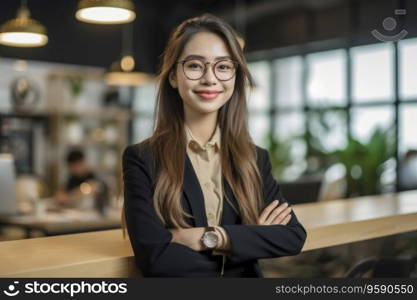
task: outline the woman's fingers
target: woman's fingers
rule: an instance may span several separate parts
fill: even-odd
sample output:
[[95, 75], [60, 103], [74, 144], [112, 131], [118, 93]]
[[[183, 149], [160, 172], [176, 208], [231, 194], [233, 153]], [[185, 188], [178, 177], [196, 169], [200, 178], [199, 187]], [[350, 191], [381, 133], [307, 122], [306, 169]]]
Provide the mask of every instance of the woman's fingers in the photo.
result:
[[285, 221], [288, 219], [288, 222], [291, 217], [291, 213], [292, 209], [291, 207], [287, 207], [284, 211], [275, 218], [271, 223], [275, 225], [280, 225], [278, 224], [286, 225]]
[[280, 205], [277, 204], [279, 204], [278, 200], [274, 200], [276, 201], [271, 202], [262, 212], [259, 218], [258, 219], [258, 225], [276, 225], [280, 224], [285, 225], [290, 221], [292, 208], [287, 205], [290, 205], [286, 202]]
[[292, 216], [290, 213], [286, 218], [285, 216], [285, 219], [279, 224], [283, 225], [287, 225], [289, 222]]
[[277, 206], [279, 201], [277, 200], [275, 200], [272, 202], [264, 209], [259, 217], [258, 222], [259, 225], [262, 225], [270, 214], [276, 207]]
[[274, 219], [275, 219], [283, 213], [288, 207], [288, 203], [284, 203], [280, 205], [272, 211], [265, 221], [266, 224], [269, 225], [273, 223]]

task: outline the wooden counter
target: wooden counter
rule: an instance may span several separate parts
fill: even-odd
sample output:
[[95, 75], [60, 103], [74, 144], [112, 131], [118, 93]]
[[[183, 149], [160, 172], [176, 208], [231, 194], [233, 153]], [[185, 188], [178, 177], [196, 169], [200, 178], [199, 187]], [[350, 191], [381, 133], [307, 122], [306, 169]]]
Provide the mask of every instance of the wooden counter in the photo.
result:
[[[121, 230], [109, 230], [105, 231], [25, 240], [0, 242], [0, 277], [122, 277], [139, 276], [135, 269], [131, 248], [128, 240], [123, 240]], [[300, 221], [308, 231], [308, 238], [304, 247], [304, 251], [333, 246], [375, 238], [417, 230], [417, 190], [391, 195], [375, 196], [298, 205], [294, 209]]]
[[417, 190], [395, 194], [364, 197], [305, 204], [294, 207], [295, 212], [300, 221], [308, 231], [308, 237], [304, 247], [303, 251], [311, 250], [355, 242], [417, 230]]

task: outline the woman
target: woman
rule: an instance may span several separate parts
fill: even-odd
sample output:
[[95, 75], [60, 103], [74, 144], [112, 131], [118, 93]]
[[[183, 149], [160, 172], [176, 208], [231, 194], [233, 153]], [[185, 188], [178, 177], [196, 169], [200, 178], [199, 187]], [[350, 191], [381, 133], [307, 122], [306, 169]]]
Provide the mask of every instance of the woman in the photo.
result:
[[306, 232], [281, 194], [278, 185], [271, 175], [271, 166], [267, 151], [254, 145], [248, 133], [247, 120], [246, 87], [253, 84], [235, 31], [220, 19], [208, 15], [183, 21], [172, 33], [164, 53], [159, 78], [155, 130], [152, 137], [138, 144], [127, 146], [123, 155], [124, 193], [124, 210], [128, 232], [135, 255], [136, 264], [144, 276], [173, 277], [189, 277], [193, 276], [210, 277], [263, 277], [257, 259], [299, 254], [306, 238]]

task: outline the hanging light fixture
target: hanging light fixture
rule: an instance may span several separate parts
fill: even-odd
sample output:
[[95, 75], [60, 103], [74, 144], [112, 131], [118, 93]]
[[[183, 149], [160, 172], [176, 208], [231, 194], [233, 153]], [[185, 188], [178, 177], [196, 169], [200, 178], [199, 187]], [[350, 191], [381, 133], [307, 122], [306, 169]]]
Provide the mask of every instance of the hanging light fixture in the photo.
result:
[[129, 56], [124, 56], [119, 60], [113, 63], [110, 68], [108, 72], [106, 72], [104, 78], [107, 85], [116, 86], [138, 86], [143, 84], [152, 79], [151, 75], [141, 72], [137, 72], [133, 71], [134, 67], [134, 60], [132, 56], [128, 55]]
[[81, 21], [89, 23], [106, 24], [119, 24], [132, 22], [136, 16], [134, 9], [134, 3], [130, 0], [80, 0], [76, 14], [76, 18]]
[[30, 13], [28, 9], [26, 0], [23, 0], [21, 6], [18, 11], [16, 18], [9, 21], [3, 24], [0, 28], [0, 43], [7, 46], [22, 47], [38, 47], [43, 46], [48, 43], [48, 39], [45, 27], [35, 20], [30, 18]]
[[135, 61], [133, 55], [133, 28], [132, 24], [128, 24], [123, 28], [122, 47], [122, 53], [121, 58], [112, 64], [109, 69], [105, 74], [104, 77], [106, 84], [113, 86], [138, 86], [152, 80], [153, 76], [149, 74], [135, 71]]

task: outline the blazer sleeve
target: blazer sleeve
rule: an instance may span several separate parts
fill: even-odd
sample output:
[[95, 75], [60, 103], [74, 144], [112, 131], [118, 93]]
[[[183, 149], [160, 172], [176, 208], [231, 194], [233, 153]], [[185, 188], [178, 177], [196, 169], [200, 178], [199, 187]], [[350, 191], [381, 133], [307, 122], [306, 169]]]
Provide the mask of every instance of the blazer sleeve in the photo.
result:
[[124, 209], [129, 237], [135, 256], [136, 263], [144, 277], [177, 277], [200, 276], [214, 276], [218, 273], [219, 263], [216, 258], [212, 258], [179, 243], [171, 242], [172, 238], [172, 234], [164, 225], [157, 215], [153, 205], [153, 196], [152, 179], [149, 167], [145, 162], [144, 158], [137, 144], [127, 147], [123, 153], [124, 205]]
[[[267, 258], [272, 258], [295, 255], [301, 252], [303, 246], [307, 235], [305, 230], [298, 220], [293, 211], [291, 213], [292, 217], [287, 225], [222, 225], [228, 234], [230, 239], [231, 249], [228, 257], [233, 262], [240, 262], [248, 260]], [[263, 191], [265, 203], [264, 208], [276, 198], [280, 203], [288, 202], [282, 195], [278, 184], [273, 177], [271, 171], [271, 165], [268, 152], [264, 149], [260, 149], [260, 155], [261, 175], [263, 179]]]

